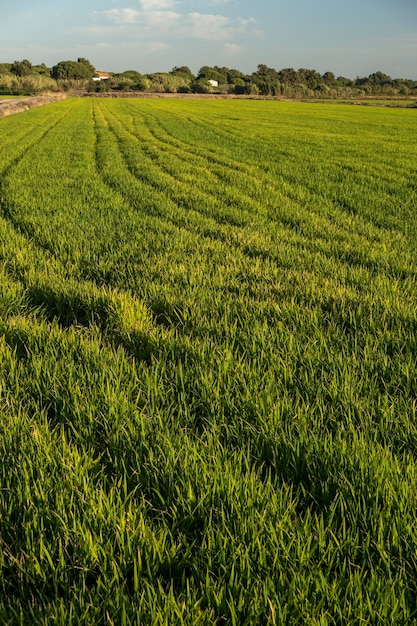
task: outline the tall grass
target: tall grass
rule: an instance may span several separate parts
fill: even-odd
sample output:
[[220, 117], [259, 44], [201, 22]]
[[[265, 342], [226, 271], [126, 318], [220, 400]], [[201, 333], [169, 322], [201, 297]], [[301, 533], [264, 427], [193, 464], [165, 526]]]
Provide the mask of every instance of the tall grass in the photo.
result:
[[40, 93], [49, 90], [56, 90], [57, 82], [48, 76], [36, 75], [31, 75], [23, 77], [15, 76], [10, 74], [0, 74], [0, 94], [25, 95], [31, 95]]
[[416, 621], [416, 261], [416, 154], [413, 111], [246, 101], [123, 101], [69, 100], [0, 121], [0, 192], [0, 538], [0, 622], [38, 624], [404, 624]]

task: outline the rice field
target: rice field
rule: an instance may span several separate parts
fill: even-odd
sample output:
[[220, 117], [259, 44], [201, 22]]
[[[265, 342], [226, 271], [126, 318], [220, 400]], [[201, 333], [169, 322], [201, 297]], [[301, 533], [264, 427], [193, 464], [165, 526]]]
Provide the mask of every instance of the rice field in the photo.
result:
[[80, 98], [67, 100], [0, 120], [0, 623], [5, 624], [271, 625], [294, 624], [409, 624], [417, 622], [417, 282], [417, 179], [416, 114], [414, 110], [258, 101], [117, 100]]
[[309, 98], [302, 101], [313, 103], [332, 104], [351, 104], [367, 106], [383, 106], [390, 107], [413, 108], [417, 108], [417, 102], [415, 98], [400, 97], [396, 98], [395, 97], [381, 98], [366, 96], [367, 97], [339, 98]]

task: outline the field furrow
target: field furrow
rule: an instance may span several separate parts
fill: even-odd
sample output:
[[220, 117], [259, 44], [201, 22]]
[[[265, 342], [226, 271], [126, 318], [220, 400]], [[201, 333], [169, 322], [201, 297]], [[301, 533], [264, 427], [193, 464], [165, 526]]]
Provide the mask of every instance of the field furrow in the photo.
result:
[[[278, 226], [264, 216], [258, 216], [260, 204], [243, 195], [230, 201], [226, 193], [214, 186], [210, 193], [201, 191], [201, 185], [210, 186], [210, 172], [206, 169], [201, 172], [204, 182], [199, 182], [198, 170], [195, 166], [187, 175], [185, 165], [180, 166], [181, 158], [166, 152], [161, 153], [160, 146], [153, 143], [154, 158], [139, 148], [139, 142], [125, 133], [121, 135], [119, 127], [119, 146], [133, 176], [142, 180], [144, 176], [149, 183], [155, 186], [159, 180], [157, 190], [163, 194], [168, 194], [178, 207], [174, 218], [178, 224], [184, 225], [184, 214], [190, 219], [195, 215], [193, 221], [200, 230], [204, 222], [198, 215], [203, 209], [206, 216], [220, 215], [223, 219], [235, 221], [237, 215], [241, 228], [222, 229], [222, 240], [226, 232], [231, 244], [236, 245], [236, 236], [238, 234], [240, 247], [251, 256], [269, 258], [280, 263], [280, 246], [302, 246], [305, 253], [302, 257], [311, 259], [319, 253], [329, 257], [329, 276], [334, 270], [334, 263], [341, 262], [346, 259], [349, 264], [354, 263], [359, 242], [364, 249], [370, 236], [377, 242], [384, 238], [384, 257], [386, 253], [386, 241], [391, 240], [393, 234], [389, 231], [385, 232], [380, 229], [360, 226], [363, 233], [362, 237], [356, 237], [352, 246], [352, 219], [344, 234], [340, 233], [340, 219], [335, 227], [334, 220], [324, 219], [317, 220], [312, 234], [312, 210], [305, 210], [305, 214], [308, 218], [308, 234], [298, 233], [302, 228], [294, 215], [299, 214], [299, 207], [294, 203], [289, 205], [293, 216], [287, 221], [282, 214], [282, 202], [276, 197], [277, 213], [280, 217]], [[377, 261], [360, 257], [355, 262], [361, 266], [368, 265], [372, 273]], [[250, 246], [247, 242], [253, 243], [261, 232], [262, 248]], [[265, 190], [274, 189], [273, 182], [269, 180], [261, 184]], [[140, 146], [146, 142], [146, 127], [141, 131]], [[228, 208], [230, 204], [234, 205], [232, 217]], [[181, 175], [187, 177], [179, 184], [178, 179]], [[175, 178], [174, 173], [179, 170], [181, 174]], [[193, 187], [193, 195], [188, 192]], [[241, 220], [247, 215], [244, 224]], [[355, 246], [355, 254], [351, 251]]]
[[415, 122], [414, 111], [279, 102], [72, 98], [0, 122], [0, 381], [0, 623], [99, 623], [164, 625], [237, 624], [412, 624], [417, 618], [417, 572], [415, 511], [417, 507], [417, 381], [416, 147], [411, 138]]

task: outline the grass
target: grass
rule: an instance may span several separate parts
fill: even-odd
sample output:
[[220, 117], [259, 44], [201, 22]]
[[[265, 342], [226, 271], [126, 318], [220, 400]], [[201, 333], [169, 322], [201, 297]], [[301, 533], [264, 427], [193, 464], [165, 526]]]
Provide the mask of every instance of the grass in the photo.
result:
[[305, 100], [306, 102], [310, 102], [326, 104], [352, 104], [368, 106], [382, 106], [403, 108], [414, 107], [417, 105], [416, 99], [404, 97], [379, 98], [367, 96], [365, 97], [360, 97], [351, 99], [337, 98], [316, 98]]
[[416, 619], [416, 261], [416, 154], [413, 111], [251, 101], [68, 100], [0, 121], [0, 285], [0, 542], [0, 621], [12, 624], [359, 624], [413, 623]]

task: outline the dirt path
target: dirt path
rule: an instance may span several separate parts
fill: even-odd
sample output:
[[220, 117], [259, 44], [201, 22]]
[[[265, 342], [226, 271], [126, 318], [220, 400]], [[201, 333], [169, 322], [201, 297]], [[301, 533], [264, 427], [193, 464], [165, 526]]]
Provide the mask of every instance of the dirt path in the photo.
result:
[[62, 93], [54, 94], [43, 94], [38, 96], [21, 98], [0, 100], [0, 118], [41, 106], [61, 100], [66, 98], [66, 94]]

